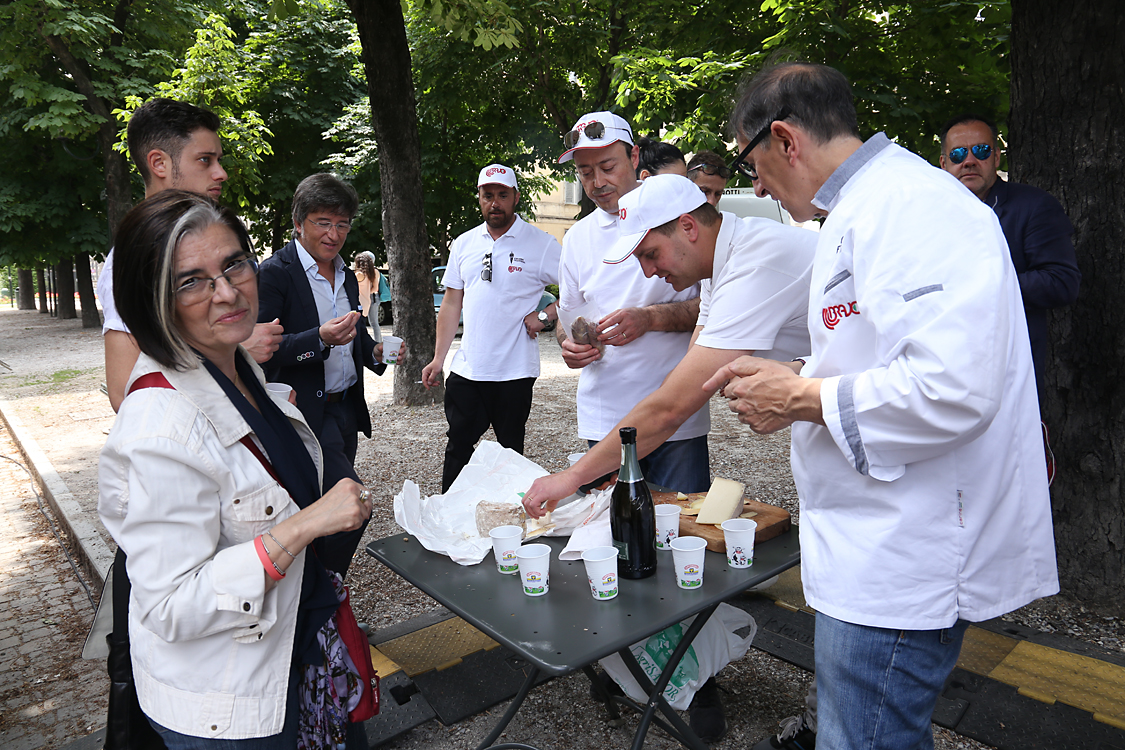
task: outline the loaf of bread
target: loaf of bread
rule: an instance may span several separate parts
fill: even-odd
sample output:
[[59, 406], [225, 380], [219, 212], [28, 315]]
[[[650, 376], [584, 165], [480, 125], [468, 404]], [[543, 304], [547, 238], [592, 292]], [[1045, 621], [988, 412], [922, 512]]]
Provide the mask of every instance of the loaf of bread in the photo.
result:
[[483, 500], [476, 506], [475, 517], [476, 525], [479, 536], [487, 539], [491, 530], [500, 526], [510, 525], [524, 527], [526, 514], [521, 504], [488, 500]]

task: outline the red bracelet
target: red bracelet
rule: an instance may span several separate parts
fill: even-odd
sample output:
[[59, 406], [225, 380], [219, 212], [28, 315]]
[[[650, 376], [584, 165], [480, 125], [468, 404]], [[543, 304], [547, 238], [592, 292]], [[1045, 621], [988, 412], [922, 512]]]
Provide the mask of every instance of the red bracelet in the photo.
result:
[[267, 575], [274, 581], [280, 581], [287, 575], [273, 562], [265, 548], [262, 536], [259, 535], [254, 541], [254, 545], [262, 565]]

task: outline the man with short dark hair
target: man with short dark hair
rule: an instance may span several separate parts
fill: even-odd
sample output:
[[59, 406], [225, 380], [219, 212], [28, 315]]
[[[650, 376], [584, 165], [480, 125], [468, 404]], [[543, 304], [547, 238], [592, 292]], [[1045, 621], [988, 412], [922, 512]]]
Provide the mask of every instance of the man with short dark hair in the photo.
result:
[[999, 157], [996, 126], [991, 120], [976, 114], [963, 114], [945, 123], [940, 134], [942, 146], [941, 167], [952, 174], [995, 212], [1001, 224], [1018, 277], [1023, 301], [1036, 376], [1037, 391], [1042, 394], [1047, 344], [1047, 310], [1072, 304], [1076, 301], [1081, 277], [1071, 239], [1073, 228], [1058, 201], [1040, 188], [998, 179]]
[[442, 479], [442, 493], [446, 492], [472, 456], [476, 443], [491, 425], [501, 446], [523, 453], [526, 422], [530, 413], [534, 383], [540, 372], [539, 332], [557, 319], [555, 303], [538, 312], [537, 308], [547, 284], [557, 284], [561, 247], [552, 236], [528, 224], [515, 212], [520, 196], [515, 170], [499, 163], [485, 166], [478, 175], [478, 200], [485, 222], [453, 240], [443, 283], [445, 290], [437, 320], [434, 356], [422, 371], [422, 382], [427, 389], [439, 383], [445, 360], [464, 311], [464, 332], [446, 383], [444, 406], [449, 427]]
[[813, 353], [806, 361], [784, 364], [746, 356], [716, 372], [707, 387], [722, 386], [740, 420], [764, 434], [792, 425], [792, 470], [801, 500], [802, 587], [809, 606], [816, 610], [817, 743], [832, 750], [917, 748], [932, 746], [930, 719], [943, 683], [956, 662], [966, 627], [1058, 592], [1050, 505], [1039, 439], [1034, 380], [1017, 279], [996, 216], [947, 175], [879, 134], [860, 140], [850, 88], [844, 75], [826, 66], [788, 63], [767, 68], [756, 76], [731, 116], [741, 152], [734, 166], [753, 181], [758, 196], [774, 196], [798, 222], [824, 217], [813, 265], [808, 321]]
[[731, 172], [724, 159], [714, 152], [709, 150], [705, 150], [696, 153], [688, 163], [687, 168], [687, 177], [693, 181], [705, 195], [708, 202], [713, 206], [717, 206], [731, 176]]
[[[304, 178], [294, 193], [292, 213], [294, 239], [261, 264], [259, 274], [259, 320], [280, 319], [285, 331], [276, 353], [262, 365], [269, 379], [293, 386], [297, 404], [320, 442], [323, 454], [325, 492], [346, 477], [360, 482], [354, 468], [359, 430], [370, 438], [371, 424], [363, 387], [363, 366], [381, 374], [386, 368], [381, 362], [382, 346], [371, 338], [358, 311], [358, 280], [340, 256], [360, 200], [353, 187], [333, 174], [323, 173]], [[325, 566], [345, 576], [366, 524], [360, 529], [317, 540], [317, 552]]]
[[[127, 128], [127, 138], [129, 153], [144, 181], [146, 198], [167, 189], [182, 189], [218, 200], [227, 174], [220, 162], [224, 151], [217, 131], [221, 122], [214, 113], [188, 103], [164, 98], [155, 98], [140, 106], [130, 117]], [[104, 313], [103, 332], [107, 388], [112, 407], [116, 411], [125, 395], [124, 389], [139, 354], [139, 349], [117, 312], [113, 297], [113, 254], [112, 249], [107, 257], [97, 284], [97, 294]], [[276, 321], [257, 324], [253, 336], [243, 344], [258, 363], [267, 360], [280, 343], [281, 327]]]

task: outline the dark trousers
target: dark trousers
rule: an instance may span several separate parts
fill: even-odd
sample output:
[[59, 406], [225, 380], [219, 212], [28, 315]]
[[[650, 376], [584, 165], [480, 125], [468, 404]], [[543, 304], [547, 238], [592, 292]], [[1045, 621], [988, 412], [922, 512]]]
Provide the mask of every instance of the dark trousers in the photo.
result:
[[500, 445], [522, 454], [524, 450], [525, 426], [530, 413], [535, 378], [526, 378], [507, 381], [473, 381], [451, 372], [446, 381], [445, 411], [449, 427], [442, 481], [442, 493], [446, 492], [472, 456], [476, 444], [491, 424]]
[[[352, 388], [342, 401], [325, 404], [323, 425], [319, 436], [323, 457], [324, 474], [323, 491], [327, 492], [345, 477], [361, 482], [353, 467], [358, 445], [358, 427], [356, 417], [356, 408], [367, 408], [352, 401], [359, 398]], [[366, 520], [360, 528], [347, 532], [342, 532], [318, 539], [314, 544], [319, 559], [329, 569], [345, 576], [368, 523]]]

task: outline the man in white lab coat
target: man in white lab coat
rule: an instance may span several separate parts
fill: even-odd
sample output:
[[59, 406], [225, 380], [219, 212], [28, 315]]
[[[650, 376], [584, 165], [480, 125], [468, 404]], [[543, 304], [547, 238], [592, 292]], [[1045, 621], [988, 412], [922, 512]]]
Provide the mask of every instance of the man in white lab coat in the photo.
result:
[[996, 215], [948, 175], [877, 134], [865, 142], [860, 139], [850, 89], [844, 75], [826, 66], [788, 63], [766, 69], [751, 83], [732, 116], [741, 153], [734, 166], [753, 180], [758, 194], [776, 197], [798, 222], [824, 216], [813, 266], [809, 311], [811, 358], [787, 364], [745, 357], [719, 370], [708, 385], [721, 384], [739, 418], [760, 433], [792, 426], [792, 467], [801, 502], [802, 575], [806, 600], [816, 611], [816, 666], [819, 697], [817, 745], [833, 748], [932, 748], [930, 718], [944, 680], [954, 667], [967, 623], [992, 618], [1058, 591], [1051, 519], [1030, 350], [1016, 275]]

